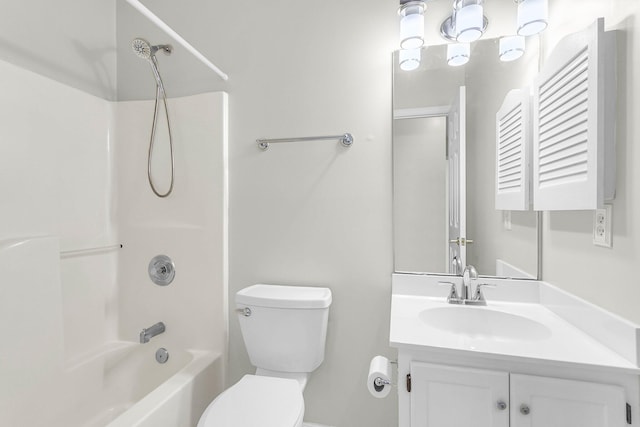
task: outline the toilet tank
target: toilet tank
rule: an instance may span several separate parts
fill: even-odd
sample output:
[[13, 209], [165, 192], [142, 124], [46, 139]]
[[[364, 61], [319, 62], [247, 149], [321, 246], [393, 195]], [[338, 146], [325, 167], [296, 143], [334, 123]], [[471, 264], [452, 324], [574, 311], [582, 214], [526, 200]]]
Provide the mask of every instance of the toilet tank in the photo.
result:
[[309, 373], [315, 370], [322, 362], [324, 358], [326, 335], [329, 309], [332, 299], [331, 289], [319, 287], [285, 286], [258, 284], [240, 290], [236, 295], [236, 306], [242, 334], [251, 362], [255, 367], [273, 371], [303, 373]]

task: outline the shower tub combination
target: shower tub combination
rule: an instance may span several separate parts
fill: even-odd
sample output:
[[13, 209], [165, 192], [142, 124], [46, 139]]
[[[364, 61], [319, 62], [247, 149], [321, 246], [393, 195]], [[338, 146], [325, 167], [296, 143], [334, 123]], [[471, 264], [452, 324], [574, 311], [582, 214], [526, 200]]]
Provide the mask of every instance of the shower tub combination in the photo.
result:
[[[226, 313], [209, 304], [199, 302], [217, 300], [224, 307], [224, 265], [226, 215], [225, 182], [227, 101], [225, 93], [207, 93], [173, 100], [175, 130], [170, 127], [166, 95], [154, 55], [157, 50], [170, 54], [169, 45], [152, 46], [140, 38], [133, 42], [136, 53], [150, 63], [156, 83], [153, 121], [148, 151], [131, 144], [124, 155], [116, 150], [119, 179], [127, 183], [122, 200], [135, 200], [130, 208], [139, 210], [122, 216], [134, 222], [119, 222], [120, 232], [127, 237], [128, 255], [120, 260], [119, 269], [146, 255], [147, 249], [158, 245], [154, 226], [165, 223], [162, 246], [173, 240], [172, 251], [183, 258], [182, 287], [175, 287], [157, 297], [156, 311], [179, 288], [184, 305], [191, 308], [190, 316], [170, 316], [176, 331], [187, 331], [186, 323], [208, 325], [197, 330], [209, 338], [165, 335], [145, 344], [129, 341], [108, 341], [114, 334], [107, 334], [106, 342], [91, 343], [103, 333], [91, 327], [104, 312], [86, 320], [88, 310], [77, 312], [69, 308], [89, 295], [91, 301], [105, 299], [102, 289], [94, 295], [92, 287], [84, 279], [94, 262], [87, 258], [64, 261], [65, 287], [61, 283], [61, 251], [58, 237], [29, 236], [16, 240], [0, 241], [0, 268], [4, 273], [4, 286], [0, 287], [0, 330], [4, 341], [0, 351], [0, 426], [94, 427], [194, 427], [208, 404], [223, 390], [225, 378], [224, 342]], [[69, 94], [68, 99], [90, 100], [89, 105], [100, 113], [114, 114], [118, 144], [124, 145], [139, 134], [137, 120], [139, 111], [147, 111], [148, 101], [124, 102], [105, 107], [100, 102], [42, 78], [11, 67], [5, 67], [25, 81], [25, 88], [44, 88], [47, 94]], [[180, 203], [190, 201], [190, 209], [183, 211], [172, 205], [165, 211], [152, 210], [157, 219], [144, 210], [156, 205], [139, 203], [137, 170], [128, 163], [139, 164], [134, 156], [146, 151], [148, 183], [156, 197], [164, 198], [172, 193], [174, 176], [172, 130], [181, 142], [181, 161], [191, 167], [181, 169], [183, 183]], [[166, 131], [169, 136], [170, 187], [163, 192], [156, 189], [151, 174], [151, 162], [158, 118], [163, 106], [166, 119]], [[138, 324], [138, 311], [130, 307], [138, 288], [120, 285], [117, 326]], [[205, 345], [219, 350], [192, 350], [174, 340]], [[156, 352], [162, 346], [170, 352], [166, 363], [156, 362]], [[79, 347], [76, 331], [86, 328], [90, 337]], [[146, 283], [123, 274], [127, 279], [123, 283]], [[192, 216], [191, 212], [208, 212], [207, 218]], [[212, 262], [219, 272], [217, 278], [211, 278]], [[199, 280], [205, 271], [209, 276], [210, 282]], [[136, 218], [145, 218], [143, 225], [135, 223]], [[171, 212], [174, 217], [164, 218], [165, 212]], [[112, 301], [100, 301], [104, 308]], [[62, 235], [66, 243], [74, 240]]]
[[[143, 345], [127, 342], [115, 342], [106, 347], [102, 353], [90, 356], [80, 363], [68, 369], [67, 374], [80, 381], [86, 379], [90, 389], [72, 393], [80, 400], [69, 402], [70, 407], [64, 408], [56, 422], [47, 421], [48, 426], [61, 427], [77, 426], [82, 427], [193, 427], [208, 404], [222, 389], [223, 372], [220, 355], [212, 351], [184, 350], [169, 350], [169, 359], [163, 364], [156, 362], [155, 354], [159, 346], [152, 343]], [[100, 381], [92, 381], [97, 375]]]

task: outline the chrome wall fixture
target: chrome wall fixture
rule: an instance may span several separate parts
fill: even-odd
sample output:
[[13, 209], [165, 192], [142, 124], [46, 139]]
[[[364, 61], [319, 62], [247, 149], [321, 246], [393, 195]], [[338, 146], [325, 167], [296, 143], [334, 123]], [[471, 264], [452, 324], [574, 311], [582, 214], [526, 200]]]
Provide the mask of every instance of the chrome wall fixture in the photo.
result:
[[[440, 36], [451, 43], [448, 49], [447, 63], [452, 66], [458, 66], [466, 64], [470, 57], [470, 48], [469, 44], [480, 39], [485, 32], [489, 24], [489, 20], [484, 14], [484, 0], [454, 0], [451, 15], [444, 20], [440, 27]], [[517, 15], [513, 33], [504, 35], [500, 41], [499, 59], [504, 62], [516, 60], [523, 55], [525, 48], [525, 37], [534, 35], [543, 31], [548, 26], [548, 0], [514, 0], [517, 6]], [[415, 70], [419, 67], [421, 59], [420, 50], [424, 43], [424, 16], [426, 9], [426, 2], [435, 0], [400, 0], [400, 7], [398, 11], [400, 18], [400, 51], [399, 58], [400, 68], [405, 71]]]
[[345, 133], [340, 135], [326, 136], [304, 137], [285, 138], [275, 139], [257, 139], [256, 142], [261, 150], [267, 150], [270, 144], [275, 143], [302, 142], [314, 141], [327, 140], [339, 140], [341, 144], [345, 147], [349, 147], [353, 144], [354, 140], [353, 135], [349, 133]]
[[172, 283], [175, 277], [175, 265], [171, 258], [165, 255], [157, 255], [151, 259], [148, 265], [148, 274], [153, 283], [160, 286], [166, 286]]

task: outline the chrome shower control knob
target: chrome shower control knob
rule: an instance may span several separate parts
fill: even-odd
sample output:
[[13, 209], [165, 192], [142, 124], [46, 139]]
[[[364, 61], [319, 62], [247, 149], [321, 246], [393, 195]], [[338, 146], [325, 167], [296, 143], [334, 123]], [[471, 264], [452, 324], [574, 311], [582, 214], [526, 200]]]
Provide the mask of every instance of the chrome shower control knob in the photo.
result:
[[175, 266], [172, 259], [165, 255], [156, 255], [150, 262], [148, 266], [148, 273], [151, 280], [156, 284], [160, 286], [167, 286], [175, 279]]

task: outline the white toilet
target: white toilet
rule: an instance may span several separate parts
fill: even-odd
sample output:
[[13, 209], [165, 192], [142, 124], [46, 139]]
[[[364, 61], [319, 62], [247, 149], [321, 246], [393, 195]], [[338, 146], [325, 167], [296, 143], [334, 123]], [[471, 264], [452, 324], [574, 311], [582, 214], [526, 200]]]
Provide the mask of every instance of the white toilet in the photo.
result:
[[330, 288], [287, 286], [257, 284], [241, 290], [236, 295], [236, 306], [242, 334], [252, 364], [257, 367], [255, 375], [245, 375], [242, 379], [219, 395], [207, 408], [200, 419], [197, 427], [301, 427], [304, 414], [304, 402], [302, 394], [309, 376], [323, 361], [329, 308], [332, 298]]

